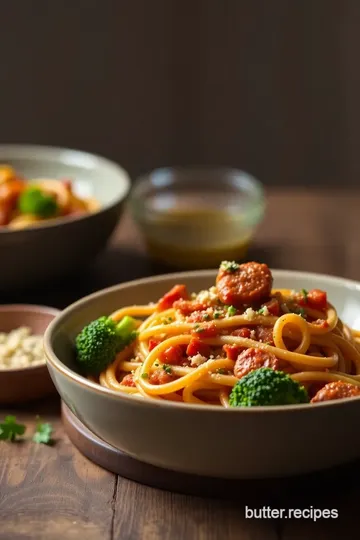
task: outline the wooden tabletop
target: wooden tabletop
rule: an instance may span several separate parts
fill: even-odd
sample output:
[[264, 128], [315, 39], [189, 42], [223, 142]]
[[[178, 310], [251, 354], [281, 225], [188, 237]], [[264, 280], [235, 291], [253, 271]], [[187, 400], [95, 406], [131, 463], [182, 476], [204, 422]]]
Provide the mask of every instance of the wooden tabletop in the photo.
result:
[[[0, 411], [0, 419], [11, 413], [28, 426], [30, 433], [37, 414], [54, 424], [55, 446], [38, 445], [30, 442], [16, 443], [0, 442], [0, 540], [11, 539], [61, 540], [65, 539], [108, 540], [276, 540], [355, 539], [359, 536], [356, 530], [360, 492], [360, 475], [356, 467], [335, 478], [341, 484], [336, 488], [332, 475], [309, 487], [307, 492], [299, 494], [295, 482], [277, 503], [277, 508], [304, 508], [335, 509], [340, 514], [338, 519], [262, 519], [246, 519], [244, 507], [257, 508], [264, 505], [264, 497], [247, 499], [246, 491], [241, 497], [224, 500], [193, 497], [149, 488], [114, 475], [91, 463], [73, 447], [63, 430], [60, 417], [60, 400], [56, 398], [20, 407]], [[360, 191], [345, 192], [283, 190], [269, 192], [267, 214], [249, 254], [249, 258], [266, 262], [273, 268], [286, 268], [333, 274], [355, 279], [360, 279], [360, 244], [358, 238]], [[129, 215], [125, 213], [107, 249], [85, 275], [72, 277], [71, 284], [60, 282], [36, 291], [25, 292], [1, 297], [0, 303], [19, 302], [43, 303], [61, 308], [94, 290], [131, 279], [164, 272], [165, 268], [151, 263], [146, 256], [141, 240]], [[239, 492], [244, 490], [239, 480]]]

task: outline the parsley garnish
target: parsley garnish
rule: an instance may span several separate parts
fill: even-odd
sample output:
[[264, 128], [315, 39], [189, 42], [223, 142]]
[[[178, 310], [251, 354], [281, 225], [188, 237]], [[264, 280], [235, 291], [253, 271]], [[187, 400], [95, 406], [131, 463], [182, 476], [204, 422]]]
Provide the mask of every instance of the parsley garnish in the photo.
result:
[[171, 366], [170, 366], [166, 364], [164, 364], [163, 367], [164, 371], [168, 374], [171, 374], [172, 373], [172, 369]]
[[14, 442], [17, 436], [20, 436], [24, 434], [26, 430], [26, 426], [22, 424], [18, 424], [16, 421], [16, 417], [10, 415], [5, 418], [4, 422], [0, 424], [0, 440], [8, 440]]
[[198, 326], [195, 330], [196, 333], [200, 333], [204, 331], [205, 329], [201, 327]]
[[214, 319], [216, 319], [220, 318], [221, 314], [221, 312], [217, 311], [215, 312], [214, 313]]
[[304, 318], [306, 318], [306, 313], [304, 308], [302, 307], [298, 307], [293, 310], [293, 313], [297, 314]]
[[236, 272], [239, 268], [239, 265], [234, 261], [223, 261], [220, 266], [222, 270], [226, 271], [227, 272], [232, 273]]
[[301, 290], [301, 291], [305, 301], [306, 303], [308, 295], [308, 291], [304, 289]]
[[229, 316], [233, 316], [236, 315], [237, 309], [233, 306], [232, 305], [227, 308], [227, 312]]
[[210, 315], [208, 313], [204, 313], [206, 314], [203, 314], [203, 320], [209, 320], [210, 319]]
[[264, 307], [262, 307], [258, 310], [257, 311], [258, 314], [263, 314], [264, 312]]
[[141, 378], [146, 379], [149, 377], [148, 372], [147, 374], [146, 372], [142, 374], [141, 377]]
[[51, 424], [49, 423], [41, 423], [39, 418], [38, 421], [36, 428], [36, 431], [32, 438], [33, 442], [40, 444], [40, 443], [49, 445], [53, 443], [51, 436], [52, 436], [53, 428]]
[[226, 375], [226, 370], [223, 368], [218, 368], [216, 371], [216, 373], [224, 375], [225, 373]]

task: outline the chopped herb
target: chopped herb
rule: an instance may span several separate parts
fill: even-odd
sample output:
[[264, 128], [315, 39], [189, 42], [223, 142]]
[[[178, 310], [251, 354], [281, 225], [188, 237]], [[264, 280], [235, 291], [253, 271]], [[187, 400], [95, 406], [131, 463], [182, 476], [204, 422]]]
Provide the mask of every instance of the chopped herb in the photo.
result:
[[220, 318], [221, 314], [221, 312], [217, 311], [215, 311], [214, 314], [214, 319], [216, 319]]
[[227, 312], [229, 316], [233, 316], [236, 315], [237, 310], [234, 306], [230, 306], [227, 308]]
[[159, 367], [159, 363], [157, 362], [155, 362], [154, 365], [155, 367]]
[[15, 416], [10, 415], [5, 418], [4, 422], [0, 424], [0, 440], [8, 440], [12, 442], [16, 440], [16, 437], [24, 434], [26, 430], [26, 426], [22, 424], [18, 424]]
[[222, 270], [226, 271], [227, 272], [232, 273], [236, 272], [239, 268], [239, 265], [234, 261], [223, 261], [220, 266]]
[[225, 373], [226, 375], [226, 370], [223, 368], [218, 368], [216, 371], [216, 373], [224, 375]]
[[305, 301], [306, 303], [308, 295], [308, 291], [304, 289], [301, 290], [301, 291]]
[[149, 377], [148, 373], [144, 372], [141, 376], [141, 378], [146, 379]]
[[194, 326], [194, 330], [197, 330], [199, 328], [199, 324], [195, 324]]
[[51, 436], [52, 436], [53, 428], [51, 424], [49, 423], [41, 423], [39, 418], [38, 417], [38, 421], [35, 434], [33, 436], [32, 440], [37, 443], [40, 444], [47, 444], [49, 445], [53, 443]]
[[204, 313], [206, 314], [203, 314], [203, 320], [209, 320], [210, 319], [210, 315], [208, 313]]
[[293, 309], [292, 312], [293, 313], [297, 314], [304, 318], [306, 318], [306, 312], [304, 308], [302, 307], [297, 307]]
[[170, 366], [166, 364], [164, 364], [163, 367], [164, 371], [168, 374], [171, 374], [172, 373], [172, 369], [171, 366]]
[[168, 317], [167, 319], [167, 323], [169, 323], [173, 322], [173, 318], [172, 317]]
[[195, 330], [196, 333], [200, 333], [204, 331], [205, 329], [201, 327], [198, 326]]
[[264, 307], [261, 307], [258, 311], [257, 309], [257, 313], [260, 314], [264, 314]]

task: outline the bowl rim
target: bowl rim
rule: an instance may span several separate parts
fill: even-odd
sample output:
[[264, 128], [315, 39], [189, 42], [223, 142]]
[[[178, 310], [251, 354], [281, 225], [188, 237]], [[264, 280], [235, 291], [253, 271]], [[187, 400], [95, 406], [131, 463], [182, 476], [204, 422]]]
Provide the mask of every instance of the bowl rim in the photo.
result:
[[68, 216], [61, 217], [51, 220], [46, 220], [30, 226], [25, 229], [9, 229], [6, 227], [0, 227], [0, 236], [12, 235], [28, 233], [30, 234], [43, 229], [53, 228], [79, 221], [83, 221], [117, 206], [121, 202], [127, 198], [131, 189], [131, 181], [129, 173], [119, 164], [99, 154], [89, 152], [77, 149], [73, 149], [66, 147], [47, 145], [25, 144], [10, 144], [0, 144], [0, 163], [9, 152], [8, 159], [29, 159], [35, 162], [41, 159], [47, 159], [80, 166], [83, 161], [83, 167], [89, 169], [96, 164], [101, 165], [113, 170], [117, 177], [121, 186], [121, 192], [109, 203], [103, 205], [96, 211], [82, 215]]
[[[26, 311], [36, 313], [43, 313], [48, 314], [53, 317], [53, 319], [61, 313], [60, 309], [53, 307], [44, 305], [30, 304], [17, 304], [0, 304], [0, 313], [15, 312], [22, 312]], [[4, 369], [0, 369], [0, 378], [5, 375], [18, 374], [29, 371], [39, 370], [39, 371], [43, 370], [46, 365], [46, 359], [42, 364], [38, 364], [34, 366], [30, 366], [19, 368]], [[42, 334], [44, 337], [45, 330]]]
[[[226, 408], [213, 405], [200, 405], [174, 402], [167, 400], [145, 399], [140, 396], [134, 396], [112, 390], [91, 381], [71, 369], [61, 362], [54, 352], [51, 345], [52, 337], [58, 325], [67, 318], [79, 308], [95, 300], [104, 294], [124, 289], [130, 286], [144, 285], [170, 280], [178, 280], [195, 277], [202, 278], [216, 277], [217, 269], [212, 269], [168, 273], [132, 280], [108, 287], [92, 293], [67, 306], [64, 310], [51, 321], [44, 334], [44, 349], [47, 363], [55, 370], [76, 384], [102, 395], [111, 397], [117, 400], [140, 406], [151, 407], [164, 407], [180, 411], [197, 411], [201, 414], [207, 412], [217, 412], [221, 414], [250, 414], [263, 413], [261, 414], [296, 412], [310, 411], [325, 407], [341, 407], [356, 401], [360, 402], [360, 397], [345, 398], [331, 401], [320, 402], [313, 404], [305, 404], [274, 406], [266, 406], [235, 408]], [[334, 275], [302, 271], [278, 269], [270, 269], [275, 279], [283, 277], [315, 278], [344, 287], [360, 290], [360, 282], [350, 279]]]

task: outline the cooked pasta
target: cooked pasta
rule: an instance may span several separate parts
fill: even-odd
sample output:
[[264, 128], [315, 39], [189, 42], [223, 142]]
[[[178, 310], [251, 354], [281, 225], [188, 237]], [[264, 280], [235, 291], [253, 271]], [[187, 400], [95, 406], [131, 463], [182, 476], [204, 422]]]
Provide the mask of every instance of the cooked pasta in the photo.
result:
[[10, 229], [22, 229], [35, 226], [52, 219], [57, 219], [62, 217], [79, 215], [93, 212], [99, 209], [99, 204], [97, 200], [90, 198], [81, 198], [75, 193], [71, 180], [45, 179], [29, 179], [25, 181], [13, 168], [4, 164], [0, 169], [0, 227], [6, 227]]
[[311, 403], [360, 395], [360, 331], [352, 330], [339, 319], [336, 309], [329, 301], [326, 291], [274, 289], [271, 272], [266, 265], [253, 262], [242, 264], [224, 262], [220, 267], [214, 286], [209, 289], [191, 293], [184, 284], [177, 284], [157, 302], [149, 305], [135, 305], [119, 309], [109, 316], [117, 323], [127, 316], [136, 319], [137, 335], [98, 376], [92, 376], [92, 380], [109, 389], [143, 397], [147, 399], [164, 400], [202, 405], [207, 404], [229, 407], [229, 396], [234, 386], [251, 372], [266, 367], [286, 374], [305, 388]]

